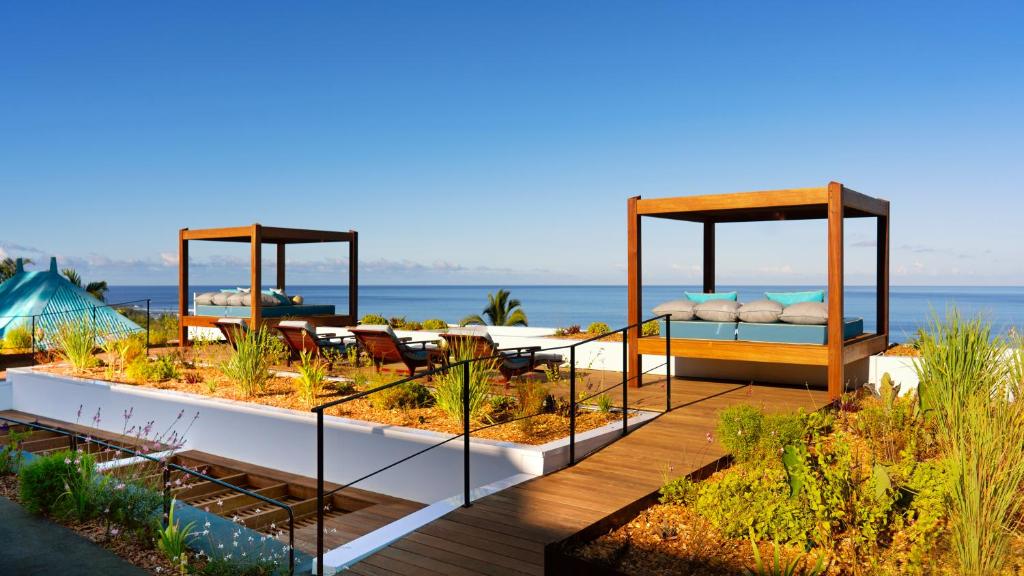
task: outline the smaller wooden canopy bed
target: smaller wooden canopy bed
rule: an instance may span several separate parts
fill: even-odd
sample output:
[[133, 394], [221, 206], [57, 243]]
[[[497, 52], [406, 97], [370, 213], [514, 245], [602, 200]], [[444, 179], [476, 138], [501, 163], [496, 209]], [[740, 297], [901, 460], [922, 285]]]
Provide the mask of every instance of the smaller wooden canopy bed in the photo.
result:
[[[219, 318], [243, 318], [249, 326], [275, 324], [281, 320], [304, 320], [315, 326], [347, 326], [355, 324], [358, 316], [358, 281], [357, 268], [358, 236], [356, 231], [329, 231], [268, 227], [256, 223], [249, 226], [195, 230], [185, 229], [179, 230], [179, 343], [188, 345], [188, 326], [214, 327]], [[286, 281], [286, 245], [293, 244], [326, 243], [347, 243], [348, 271], [348, 310], [346, 314], [337, 314], [333, 305], [296, 303], [284, 296]], [[224, 296], [211, 301], [194, 299], [192, 313], [188, 307], [194, 296], [190, 293], [189, 280], [189, 241], [209, 241], [250, 243], [250, 287], [223, 291]], [[276, 274], [273, 292], [263, 290], [262, 251], [264, 243], [276, 245]]]
[[[632, 384], [637, 386], [642, 354], [665, 355], [667, 346], [673, 357], [694, 359], [822, 366], [827, 368], [827, 385], [830, 398], [838, 399], [844, 391], [846, 366], [886, 349], [888, 345], [889, 247], [889, 202], [861, 194], [832, 181], [826, 187], [650, 199], [628, 198], [628, 320], [631, 325], [651, 315], [642, 302], [641, 247], [641, 218], [648, 217], [695, 222], [703, 225], [703, 293], [715, 293], [715, 223], [824, 219], [828, 222], [828, 250], [827, 319], [822, 326], [806, 326], [733, 322], [671, 322], [671, 343], [661, 336], [640, 337], [637, 330], [630, 331], [628, 340], [629, 374]], [[844, 317], [843, 293], [844, 247], [844, 218], [874, 217], [877, 222], [877, 271], [876, 333], [864, 333], [861, 319]]]

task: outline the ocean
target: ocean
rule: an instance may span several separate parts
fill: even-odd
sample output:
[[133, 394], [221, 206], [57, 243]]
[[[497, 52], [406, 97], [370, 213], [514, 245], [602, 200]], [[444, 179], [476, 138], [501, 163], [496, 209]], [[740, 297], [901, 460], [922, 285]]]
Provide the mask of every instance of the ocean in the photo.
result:
[[[982, 313], [991, 321], [995, 331], [1003, 333], [1014, 327], [1024, 327], [1024, 287], [893, 286], [890, 290], [890, 333], [893, 341], [902, 341], [912, 337], [934, 312], [942, 313], [954, 304], [967, 314]], [[531, 326], [558, 327], [578, 324], [585, 328], [590, 322], [601, 321], [616, 329], [626, 324], [626, 286], [524, 285], [503, 287], [510, 290], [512, 297], [520, 300]], [[408, 286], [362, 285], [360, 289], [359, 314], [376, 313], [386, 317], [403, 316], [410, 320], [439, 318], [453, 323], [468, 315], [480, 312], [487, 303], [487, 295], [502, 286]], [[177, 310], [177, 286], [115, 286], [110, 287], [107, 298], [111, 304], [150, 298], [152, 310]], [[847, 286], [845, 294], [846, 315], [863, 317], [867, 332], [875, 329], [875, 292], [873, 287]], [[289, 286], [289, 294], [301, 294], [307, 303], [333, 303], [340, 310], [347, 310], [347, 290], [344, 286]], [[643, 293], [645, 307], [648, 311], [661, 302], [683, 297], [684, 290], [699, 291], [697, 286], [658, 286], [645, 286]], [[808, 287], [778, 286], [720, 286], [719, 291], [737, 290], [741, 301], [752, 301], [763, 297], [763, 292], [808, 289]], [[193, 292], [218, 290], [224, 286], [193, 286]]]

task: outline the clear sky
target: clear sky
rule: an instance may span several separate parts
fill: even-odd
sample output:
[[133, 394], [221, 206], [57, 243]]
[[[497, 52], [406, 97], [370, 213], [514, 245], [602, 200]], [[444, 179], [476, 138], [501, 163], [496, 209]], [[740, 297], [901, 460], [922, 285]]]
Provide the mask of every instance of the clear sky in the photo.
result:
[[[790, 2], [761, 0], [748, 2], [43, 2], [0, 3], [0, 254], [44, 259], [53, 253], [91, 279], [134, 284], [175, 283], [177, 229], [248, 224], [360, 230], [364, 283], [625, 283], [625, 199], [822, 185], [831, 179], [893, 202], [893, 284], [1024, 284], [1024, 178], [1024, 2]], [[719, 279], [738, 283], [822, 283], [825, 275], [824, 222], [722, 226], [719, 233]], [[695, 283], [699, 277], [699, 230], [694, 224], [658, 223], [647, 228], [645, 278], [652, 283]], [[194, 282], [242, 282], [246, 277], [242, 249], [213, 245], [195, 250]], [[311, 247], [292, 251], [293, 282], [323, 282], [341, 274], [334, 253]], [[848, 227], [848, 283], [865, 283], [873, 267], [872, 225], [857, 221]]]

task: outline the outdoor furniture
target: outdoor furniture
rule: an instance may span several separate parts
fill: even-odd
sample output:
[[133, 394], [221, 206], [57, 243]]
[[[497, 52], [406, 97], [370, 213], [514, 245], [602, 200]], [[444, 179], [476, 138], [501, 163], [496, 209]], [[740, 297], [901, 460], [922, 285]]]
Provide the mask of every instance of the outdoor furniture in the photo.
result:
[[281, 335], [283, 340], [290, 352], [289, 362], [299, 358], [302, 352], [307, 352], [322, 357], [327, 350], [335, 350], [343, 353], [347, 347], [352, 344], [351, 337], [339, 337], [334, 333], [318, 334], [314, 326], [307, 321], [297, 320], [286, 320], [279, 323], [276, 328]]
[[228, 343], [232, 348], [237, 350], [237, 338], [248, 331], [248, 326], [243, 318], [220, 318], [213, 323], [220, 331]]
[[389, 326], [383, 325], [363, 325], [358, 327], [350, 329], [361, 349], [366, 352], [373, 362], [376, 370], [379, 371], [384, 363], [395, 362], [401, 362], [407, 367], [409, 377], [413, 375], [416, 368], [425, 367], [429, 370], [436, 366], [444, 365], [446, 361], [446, 352], [437, 346], [436, 340], [412, 341], [408, 338], [399, 338]]
[[471, 327], [453, 328], [446, 333], [439, 334], [448, 343], [450, 351], [458, 351], [469, 347], [474, 358], [484, 358], [502, 355], [501, 361], [497, 367], [506, 383], [516, 376], [531, 372], [539, 366], [553, 367], [561, 365], [565, 360], [560, 354], [540, 352], [541, 346], [528, 346], [499, 348], [485, 328], [481, 326], [471, 326]]

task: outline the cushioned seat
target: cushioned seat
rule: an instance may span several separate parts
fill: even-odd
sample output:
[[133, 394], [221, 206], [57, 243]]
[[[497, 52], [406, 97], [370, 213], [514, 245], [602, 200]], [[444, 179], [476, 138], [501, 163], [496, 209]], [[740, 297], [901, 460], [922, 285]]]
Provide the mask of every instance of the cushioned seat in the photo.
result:
[[714, 322], [696, 320], [692, 321], [670, 321], [671, 338], [709, 339], [714, 340], [736, 340], [736, 322]]
[[[335, 315], [335, 306], [328, 304], [305, 304], [303, 305], [290, 305], [268, 306], [261, 307], [261, 315], [265, 318], [296, 316], [312, 316]], [[206, 305], [195, 305], [195, 315], [200, 316], [247, 318], [251, 317], [252, 312], [250, 306], [228, 306]]]
[[[737, 329], [737, 339], [745, 341], [803, 344], [827, 344], [827, 325], [806, 325], [779, 323], [753, 323], [739, 322]], [[850, 317], [844, 319], [844, 339], [852, 338], [863, 333], [863, 319]]]

